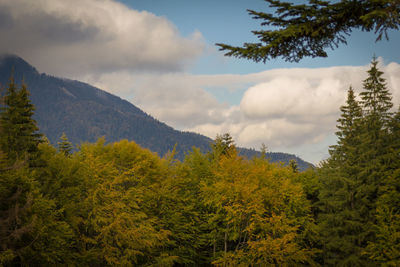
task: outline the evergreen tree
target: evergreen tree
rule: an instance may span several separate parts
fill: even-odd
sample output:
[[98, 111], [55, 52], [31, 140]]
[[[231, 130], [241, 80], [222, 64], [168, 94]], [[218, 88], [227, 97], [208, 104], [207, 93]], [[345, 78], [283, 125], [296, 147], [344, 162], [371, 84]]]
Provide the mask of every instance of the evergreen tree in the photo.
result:
[[221, 156], [222, 155], [228, 156], [233, 153], [236, 153], [236, 147], [234, 143], [233, 139], [229, 133], [226, 133], [222, 135], [217, 135], [217, 136], [213, 144], [211, 144], [212, 151], [211, 152], [213, 158], [217, 158]]
[[369, 119], [376, 123], [380, 122], [380, 125], [371, 125], [374, 126], [383, 127], [387, 125], [391, 118], [392, 112], [391, 114], [390, 110], [393, 106], [391, 94], [390, 93], [386, 86], [385, 80], [382, 76], [384, 73], [377, 68], [378, 62], [375, 56], [371, 63], [371, 67], [368, 71], [368, 78], [364, 80], [363, 85], [364, 91], [360, 93], [362, 106], [366, 116]]
[[4, 97], [4, 106], [0, 115], [0, 125], [1, 129], [0, 136], [0, 148], [7, 154], [10, 161], [14, 162], [19, 159], [22, 160], [28, 159], [30, 165], [38, 156], [38, 145], [41, 141], [42, 135], [38, 133], [38, 129], [36, 122], [33, 118], [34, 107], [29, 98], [29, 93], [25, 84], [23, 84], [20, 90], [17, 89], [13, 78], [11, 78], [6, 94]]
[[337, 120], [338, 124], [337, 127], [338, 131], [335, 133], [338, 139], [338, 144], [331, 147], [330, 154], [332, 159], [336, 161], [340, 164], [344, 164], [347, 162], [352, 162], [353, 164], [357, 157], [356, 149], [360, 142], [359, 137], [359, 126], [360, 120], [362, 116], [362, 111], [356, 98], [352, 87], [350, 87], [348, 91], [346, 105], [340, 107], [341, 117]]
[[386, 87], [382, 72], [378, 70], [376, 57], [372, 61], [368, 76], [364, 81], [364, 90], [361, 94], [362, 117], [360, 108], [351, 89], [349, 91], [347, 105], [341, 108], [342, 115], [338, 122], [338, 144], [332, 147], [330, 158], [321, 169], [321, 180], [322, 186], [320, 193], [321, 212], [319, 219], [321, 234], [323, 236], [324, 264], [333, 265], [364, 266], [376, 266], [378, 258], [383, 263], [382, 257], [376, 257], [379, 253], [377, 248], [382, 246], [375, 241], [387, 233], [383, 229], [391, 228], [395, 232], [393, 211], [384, 200], [389, 192], [393, 192], [390, 188], [391, 181], [398, 181], [394, 176], [390, 162], [396, 161], [391, 159], [392, 138], [394, 129], [390, 129], [392, 119], [390, 111], [392, 106], [390, 94]]
[[361, 266], [367, 264], [361, 255], [362, 248], [359, 241], [363, 233], [363, 228], [362, 217], [359, 211], [362, 204], [357, 193], [360, 183], [358, 179], [358, 174], [359, 170], [357, 164], [358, 147], [360, 143], [359, 124], [361, 116], [361, 109], [356, 100], [353, 89], [349, 88], [346, 104], [340, 108], [342, 113], [337, 126], [338, 130], [336, 134], [338, 138], [338, 144], [331, 147], [330, 153], [331, 157], [325, 162], [320, 171], [321, 175], [321, 183], [319, 208], [321, 212], [319, 216], [319, 226], [322, 239], [323, 253], [323, 263], [326, 265], [338, 265]]
[[[376, 57], [371, 62], [372, 66], [368, 72], [368, 78], [363, 81], [364, 90], [360, 93], [364, 116], [361, 126], [362, 136], [361, 134], [362, 141], [359, 154], [360, 170], [359, 174], [363, 185], [361, 190], [364, 196], [365, 211], [363, 211], [363, 216], [367, 217], [373, 224], [376, 208], [376, 204], [379, 194], [379, 187], [385, 185], [387, 176], [387, 170], [390, 165], [388, 161], [390, 157], [390, 148], [392, 145], [390, 142], [390, 133], [389, 126], [392, 114], [390, 111], [393, 105], [391, 101], [391, 95], [389, 91], [386, 87], [385, 80], [382, 76], [383, 72], [378, 70]], [[374, 234], [370, 232], [370, 238], [374, 238]]]
[[60, 142], [58, 142], [58, 148], [59, 152], [64, 154], [66, 156], [70, 155], [70, 154], [72, 150], [72, 144], [68, 139], [65, 133], [64, 132], [60, 138]]
[[255, 43], [244, 43], [243, 47], [236, 47], [224, 44], [217, 44], [221, 50], [228, 51], [225, 55], [248, 59], [258, 62], [262, 62], [279, 57], [291, 62], [298, 62], [304, 57], [327, 57], [326, 49], [337, 47], [341, 44], [346, 44], [346, 35], [350, 34], [352, 30], [358, 28], [368, 32], [373, 31], [378, 34], [376, 41], [380, 41], [384, 35], [388, 39], [387, 31], [391, 29], [398, 29], [400, 24], [400, 4], [398, 0], [383, 0], [351, 1], [347, 0], [335, 1], [309, 0], [308, 4], [297, 4], [275, 0], [266, 0], [272, 8], [276, 8], [276, 14], [272, 14], [250, 10], [247, 11], [256, 19], [262, 21], [261, 26], [275, 26], [273, 30], [269, 29], [252, 31], [261, 42]]

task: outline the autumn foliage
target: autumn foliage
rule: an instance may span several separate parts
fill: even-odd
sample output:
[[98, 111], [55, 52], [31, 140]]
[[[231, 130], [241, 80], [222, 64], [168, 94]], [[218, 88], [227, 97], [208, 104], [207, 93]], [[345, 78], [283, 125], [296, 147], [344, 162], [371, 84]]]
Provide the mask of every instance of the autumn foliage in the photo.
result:
[[[270, 163], [264, 154], [251, 159], [239, 156], [233, 140], [228, 134], [217, 137], [207, 155], [194, 148], [182, 162], [175, 159], [173, 150], [163, 158], [127, 140], [109, 144], [103, 139], [74, 148], [64, 134], [56, 148], [38, 133], [32, 116], [33, 112], [25, 86], [18, 90], [11, 80], [0, 122], [0, 266], [273, 266], [374, 266], [378, 265], [399, 266], [400, 252], [399, 113], [391, 113], [391, 97], [374, 59], [359, 102], [352, 88], [338, 121], [338, 144], [331, 147], [330, 158], [318, 168], [299, 172], [294, 161], [288, 166]], [[14, 135], [22, 128], [29, 134]]]

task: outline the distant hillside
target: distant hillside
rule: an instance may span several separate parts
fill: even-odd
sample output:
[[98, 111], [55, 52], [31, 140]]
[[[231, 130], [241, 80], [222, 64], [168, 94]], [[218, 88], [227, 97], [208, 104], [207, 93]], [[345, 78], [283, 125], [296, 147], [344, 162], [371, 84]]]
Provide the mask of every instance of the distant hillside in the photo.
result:
[[[41, 132], [47, 136], [51, 143], [56, 144], [63, 132], [73, 144], [79, 144], [86, 141], [94, 142], [100, 137], [104, 136], [109, 143], [123, 139], [133, 140], [140, 145], [162, 156], [177, 144], [177, 158], [182, 159], [187, 151], [191, 150], [194, 145], [204, 152], [208, 151], [212, 140], [200, 134], [179, 131], [155, 119], [127, 101], [90, 85], [78, 81], [54, 77], [38, 72], [35, 68], [19, 57], [7, 55], [0, 57], [0, 88], [7, 86], [13, 68], [16, 82], [20, 84], [23, 78], [31, 94], [31, 99], [36, 108], [34, 117], [37, 121]], [[310, 165], [294, 155], [282, 153], [268, 153], [268, 157], [273, 161], [281, 161], [286, 163], [295, 158], [302, 170]], [[249, 157], [258, 154], [255, 150], [240, 148], [241, 153]]]

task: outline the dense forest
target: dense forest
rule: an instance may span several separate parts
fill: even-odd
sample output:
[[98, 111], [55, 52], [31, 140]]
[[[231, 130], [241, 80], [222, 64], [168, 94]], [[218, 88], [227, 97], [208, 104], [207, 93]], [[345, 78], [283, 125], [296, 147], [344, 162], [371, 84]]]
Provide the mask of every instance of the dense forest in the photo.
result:
[[162, 158], [132, 142], [125, 140], [108, 144], [102, 138], [94, 143], [84, 143], [74, 152], [67, 136], [63, 135], [55, 148], [41, 133], [33, 119], [34, 107], [30, 101], [27, 85], [17, 86], [12, 79], [3, 98], [0, 125], [0, 266], [39, 266], [60, 265], [83, 266], [306, 266], [400, 266], [400, 110], [392, 114], [391, 96], [374, 58], [363, 84], [363, 89], [358, 97], [350, 86], [337, 126], [338, 143], [330, 148], [330, 157], [318, 167], [300, 173], [294, 161], [288, 166], [270, 162], [264, 153], [252, 158], [240, 156], [229, 134], [218, 136], [206, 154], [195, 148], [181, 161], [175, 159], [173, 150]]

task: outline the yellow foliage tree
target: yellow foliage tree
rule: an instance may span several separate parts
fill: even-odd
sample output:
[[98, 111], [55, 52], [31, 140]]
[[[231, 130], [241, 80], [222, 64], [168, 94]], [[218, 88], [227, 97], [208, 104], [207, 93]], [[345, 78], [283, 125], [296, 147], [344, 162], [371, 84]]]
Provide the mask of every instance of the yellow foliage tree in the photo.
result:
[[210, 221], [215, 226], [214, 233], [215, 242], [219, 248], [213, 263], [218, 266], [231, 266], [276, 265], [280, 266], [302, 264], [313, 264], [312, 258], [314, 251], [304, 245], [302, 232], [312, 221], [310, 214], [310, 206], [300, 185], [293, 182], [294, 176], [299, 175], [288, 168], [271, 164], [263, 158], [256, 158], [252, 160], [246, 160], [234, 153], [219, 156], [212, 171], [213, 175], [212, 182], [203, 184], [202, 193], [205, 204], [213, 208], [215, 213], [210, 216]]

